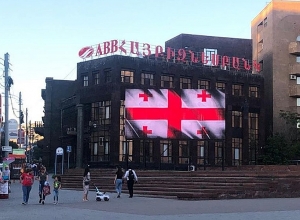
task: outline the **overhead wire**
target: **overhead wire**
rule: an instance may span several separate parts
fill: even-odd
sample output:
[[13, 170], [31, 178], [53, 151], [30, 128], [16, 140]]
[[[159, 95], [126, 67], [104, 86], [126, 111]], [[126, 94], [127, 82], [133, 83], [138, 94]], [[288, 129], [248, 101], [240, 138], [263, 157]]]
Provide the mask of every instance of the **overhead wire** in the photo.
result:
[[15, 117], [18, 118], [20, 117], [18, 116], [17, 115], [15, 112], [15, 108], [14, 110], [12, 99], [12, 96], [9, 90], [9, 96], [11, 103], [12, 111]]

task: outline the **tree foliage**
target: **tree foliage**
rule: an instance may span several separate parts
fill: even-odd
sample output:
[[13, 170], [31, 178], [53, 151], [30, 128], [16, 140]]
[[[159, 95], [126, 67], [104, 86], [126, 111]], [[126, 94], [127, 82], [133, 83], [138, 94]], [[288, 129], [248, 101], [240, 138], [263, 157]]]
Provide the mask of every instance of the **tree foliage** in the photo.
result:
[[289, 163], [293, 160], [297, 160], [300, 159], [300, 144], [298, 140], [300, 137], [300, 132], [297, 128], [297, 121], [299, 117], [298, 113], [294, 113], [287, 111], [280, 111], [279, 115], [285, 122], [285, 126], [282, 130], [284, 132], [274, 134], [267, 139], [267, 144], [264, 149], [264, 155], [262, 159], [264, 164], [285, 164]]

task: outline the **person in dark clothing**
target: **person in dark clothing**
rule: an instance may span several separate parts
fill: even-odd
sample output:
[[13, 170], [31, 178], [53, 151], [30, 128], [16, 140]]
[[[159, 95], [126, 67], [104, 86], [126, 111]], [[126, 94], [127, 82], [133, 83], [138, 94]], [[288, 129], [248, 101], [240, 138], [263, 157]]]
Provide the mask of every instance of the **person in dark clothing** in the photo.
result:
[[39, 198], [39, 203], [42, 203], [44, 206], [45, 196], [43, 192], [43, 189], [45, 185], [45, 182], [48, 181], [48, 173], [46, 172], [46, 168], [44, 167], [42, 167], [40, 173], [38, 174], [39, 186], [39, 194], [40, 200]]
[[129, 192], [129, 198], [132, 198], [133, 196], [133, 187], [134, 183], [137, 183], [138, 179], [138, 178], [135, 171], [129, 167], [124, 176], [124, 177], [127, 181], [127, 185]]
[[117, 169], [114, 181], [116, 191], [118, 195], [117, 194], [117, 198], [120, 198], [121, 193], [122, 189], [123, 177], [123, 173], [124, 175], [122, 168], [119, 166], [117, 166]]

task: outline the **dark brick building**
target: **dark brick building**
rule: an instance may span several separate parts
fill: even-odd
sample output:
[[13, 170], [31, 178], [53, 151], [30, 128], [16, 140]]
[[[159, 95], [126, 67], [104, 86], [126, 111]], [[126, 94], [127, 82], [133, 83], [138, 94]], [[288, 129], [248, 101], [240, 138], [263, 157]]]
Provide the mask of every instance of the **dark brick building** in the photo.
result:
[[[100, 167], [114, 166], [120, 164], [149, 169], [186, 169], [188, 164], [193, 164], [199, 167], [206, 166], [221, 166], [223, 157], [225, 166], [232, 166], [246, 164], [256, 164], [264, 143], [264, 137], [263, 120], [265, 112], [263, 107], [264, 83], [263, 77], [257, 74], [251, 74], [251, 70], [245, 71], [232, 68], [232, 58], [226, 68], [222, 67], [182, 62], [168, 62], [164, 59], [141, 58], [115, 55], [78, 63], [77, 68], [77, 80], [73, 82], [66, 82], [65, 88], [59, 85], [62, 81], [46, 79], [46, 90], [43, 90], [45, 103], [45, 115], [44, 119], [45, 133], [45, 142], [49, 143], [46, 153], [49, 165], [54, 164], [55, 150], [58, 144], [66, 150], [66, 146], [73, 146], [70, 158], [71, 163], [80, 166], [87, 163]], [[226, 110], [225, 117], [226, 123], [225, 140], [211, 140], [207, 139], [197, 140], [178, 140], [158, 139], [126, 140], [124, 130], [124, 102], [126, 89], [153, 89], [159, 89], [205, 89], [216, 88], [224, 92], [226, 96]], [[181, 48], [206, 53], [210, 51], [221, 56], [235, 56], [251, 60], [251, 40], [188, 35], [180, 35], [166, 42], [166, 47], [171, 47], [177, 51]], [[60, 97], [55, 97], [53, 90]], [[48, 94], [53, 94], [50, 99]]]

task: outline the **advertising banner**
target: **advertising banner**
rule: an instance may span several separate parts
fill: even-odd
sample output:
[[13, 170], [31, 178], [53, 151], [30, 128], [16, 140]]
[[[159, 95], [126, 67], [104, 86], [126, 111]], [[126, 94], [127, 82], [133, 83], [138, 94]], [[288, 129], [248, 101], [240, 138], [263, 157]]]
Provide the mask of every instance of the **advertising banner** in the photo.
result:
[[127, 139], [140, 138], [153, 138], [176, 139], [224, 139], [225, 135], [225, 94], [219, 90], [215, 89], [210, 90], [198, 89], [183, 89], [178, 92], [167, 89], [150, 89], [146, 90], [138, 89], [127, 89], [125, 95], [125, 135]]

